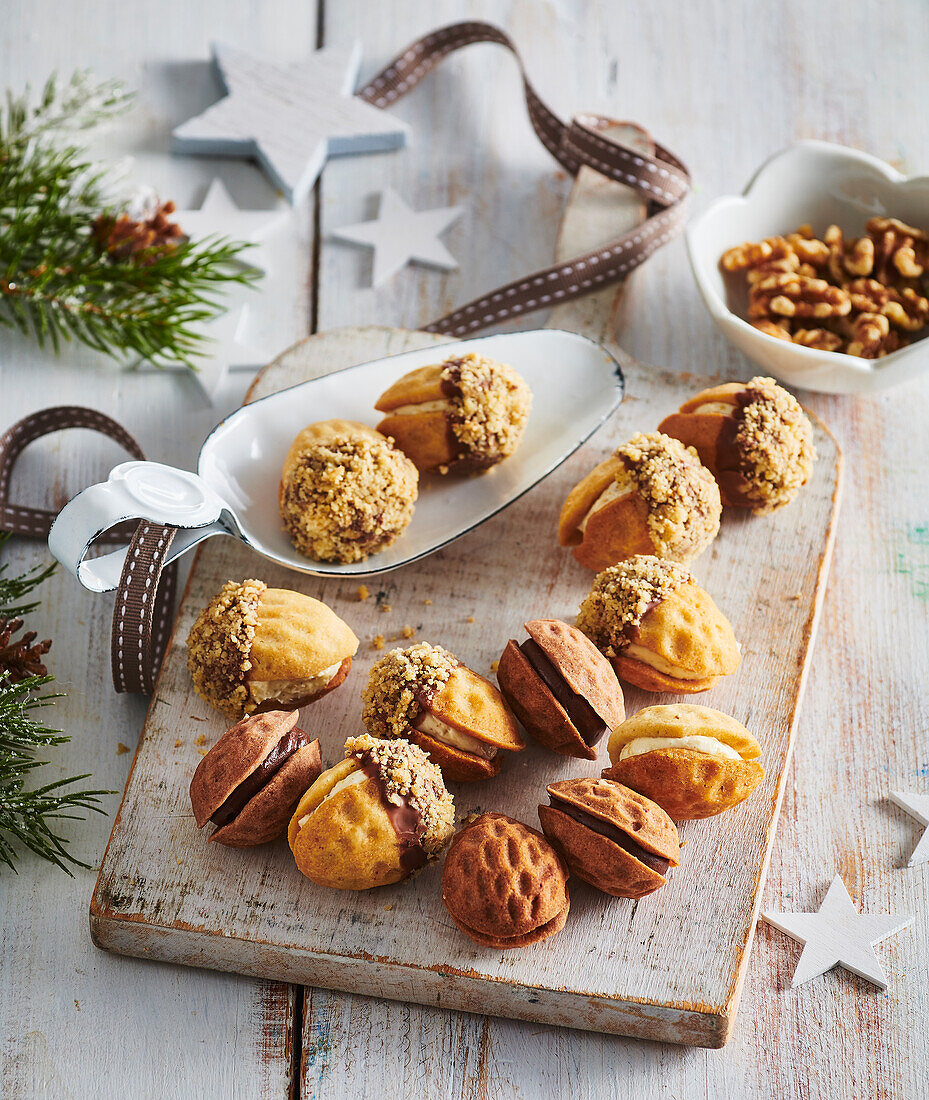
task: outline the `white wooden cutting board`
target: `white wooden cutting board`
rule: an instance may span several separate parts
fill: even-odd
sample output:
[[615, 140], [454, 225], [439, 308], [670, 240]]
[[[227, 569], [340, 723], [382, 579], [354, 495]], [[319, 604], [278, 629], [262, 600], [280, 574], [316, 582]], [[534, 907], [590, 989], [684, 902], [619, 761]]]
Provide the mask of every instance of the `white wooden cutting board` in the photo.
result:
[[[419, 639], [442, 644], [483, 674], [530, 617], [573, 619], [592, 578], [555, 540], [556, 519], [567, 490], [594, 464], [637, 430], [650, 431], [689, 394], [719, 379], [678, 375], [634, 363], [611, 346], [624, 363], [628, 397], [611, 421], [562, 467], [509, 509], [432, 557], [367, 582], [371, 598], [360, 602], [357, 582], [315, 579], [275, 568], [233, 539], [214, 539], [198, 552], [92, 899], [90, 929], [98, 946], [124, 954], [528, 1020], [704, 1046], [722, 1046], [731, 1032], [749, 954], [829, 561], [842, 462], [834, 438], [816, 421], [818, 464], [799, 501], [772, 518], [727, 513], [717, 542], [694, 564], [694, 572], [731, 620], [744, 649], [741, 670], [695, 701], [724, 710], [746, 724], [762, 743], [766, 780], [745, 804], [720, 818], [682, 824], [683, 860], [663, 890], [637, 902], [608, 897], [573, 879], [570, 916], [563, 933], [530, 948], [510, 953], [477, 947], [457, 931], [440, 902], [441, 862], [408, 883], [360, 894], [326, 891], [298, 874], [285, 842], [245, 852], [207, 844], [194, 825], [187, 793], [191, 773], [227, 723], [192, 693], [183, 642], [196, 615], [225, 580], [255, 577], [323, 599], [351, 624], [362, 643], [346, 684], [303, 712], [301, 726], [319, 736], [325, 765], [338, 761], [345, 737], [362, 731], [360, 693], [376, 657], [375, 637], [400, 645], [405, 626]], [[312, 336], [269, 367], [254, 386], [252, 399], [359, 361], [445, 341], [429, 334], [373, 327]], [[460, 816], [493, 808], [538, 826], [536, 808], [549, 781], [595, 774], [609, 764], [604, 747], [597, 763], [559, 758], [531, 744], [492, 782], [452, 786]], [[639, 212], [627, 195], [584, 170], [562, 228], [559, 254], [577, 252], [621, 231]], [[560, 308], [549, 323], [609, 342], [615, 290]], [[675, 698], [627, 691], [627, 713]]]

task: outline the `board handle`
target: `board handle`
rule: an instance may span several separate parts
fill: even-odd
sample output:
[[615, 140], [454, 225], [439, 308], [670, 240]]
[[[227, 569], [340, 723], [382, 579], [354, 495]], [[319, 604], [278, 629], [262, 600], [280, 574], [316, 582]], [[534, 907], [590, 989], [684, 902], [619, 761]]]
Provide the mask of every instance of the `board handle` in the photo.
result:
[[52, 555], [89, 590], [97, 593], [115, 590], [119, 585], [125, 564], [128, 546], [88, 560], [87, 554], [92, 543], [111, 528], [128, 520], [142, 520], [176, 529], [162, 564], [166, 566], [199, 542], [216, 534], [235, 534], [234, 518], [225, 502], [196, 474], [159, 463], [143, 461], [128, 461], [114, 467], [107, 481], [90, 486], [74, 496], [56, 517], [49, 532], [48, 543]]

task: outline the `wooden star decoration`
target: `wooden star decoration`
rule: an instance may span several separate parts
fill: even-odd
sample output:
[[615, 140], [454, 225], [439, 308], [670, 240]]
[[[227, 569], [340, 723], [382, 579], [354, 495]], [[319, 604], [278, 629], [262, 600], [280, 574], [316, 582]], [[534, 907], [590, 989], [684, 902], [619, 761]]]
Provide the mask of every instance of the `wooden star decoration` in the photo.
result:
[[348, 47], [325, 47], [301, 63], [282, 64], [227, 46], [213, 45], [214, 60], [227, 95], [203, 112], [173, 129], [173, 148], [181, 153], [255, 157], [273, 182], [293, 204], [299, 203], [312, 187], [328, 156], [376, 152], [397, 148], [406, 143], [408, 125], [353, 95], [361, 59], [360, 43]]
[[873, 945], [908, 926], [915, 918], [911, 915], [883, 914], [862, 914], [856, 910], [842, 878], [836, 874], [817, 913], [765, 911], [762, 915], [766, 922], [804, 945], [792, 979], [792, 987], [798, 986], [840, 965], [883, 989], [887, 987], [886, 975], [873, 949]]
[[214, 321], [196, 328], [211, 342], [204, 349], [205, 353], [198, 361], [196, 371], [179, 363], [158, 367], [146, 362], [139, 363], [138, 368], [142, 373], [167, 371], [179, 372], [190, 379], [208, 403], [212, 405], [229, 372], [254, 371], [269, 361], [270, 357], [266, 350], [249, 345], [243, 338], [248, 314], [247, 304], [232, 308]]
[[929, 861], [929, 795], [923, 795], [912, 792], [891, 791], [889, 796], [891, 801], [906, 813], [920, 822], [923, 826], [927, 826], [911, 854], [907, 866], [913, 867]]
[[446, 270], [455, 270], [459, 265], [438, 237], [464, 213], [462, 205], [415, 212], [390, 188], [380, 194], [377, 219], [344, 227], [332, 232], [332, 236], [339, 240], [375, 249], [372, 285], [377, 286], [383, 283], [408, 263], [413, 262]]
[[[256, 243], [288, 216], [286, 208], [267, 210], [243, 210], [238, 207], [222, 181], [218, 178], [213, 178], [200, 209], [179, 210], [173, 213], [171, 218], [178, 223], [185, 234], [195, 241], [211, 236], [223, 236], [235, 240]], [[257, 249], [250, 249], [242, 255], [241, 263], [245, 266], [265, 272], [266, 267], [256, 256]]]

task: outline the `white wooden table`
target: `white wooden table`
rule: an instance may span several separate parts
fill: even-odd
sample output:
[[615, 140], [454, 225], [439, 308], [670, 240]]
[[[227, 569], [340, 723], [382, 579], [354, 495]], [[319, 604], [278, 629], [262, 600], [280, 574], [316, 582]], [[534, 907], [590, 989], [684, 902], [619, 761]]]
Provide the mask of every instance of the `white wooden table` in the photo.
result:
[[[27, 857], [18, 876], [0, 873], [0, 1097], [215, 1097], [219, 1098], [380, 1096], [507, 1097], [929, 1096], [929, 870], [903, 868], [920, 829], [885, 799], [890, 788], [929, 790], [929, 495], [925, 475], [929, 383], [913, 383], [873, 399], [807, 397], [840, 440], [848, 462], [845, 495], [829, 589], [764, 901], [765, 908], [816, 908], [837, 869], [860, 908], [916, 912], [917, 922], [878, 950], [891, 979], [885, 994], [841, 970], [792, 992], [788, 984], [798, 947], [761, 924], [733, 1040], [720, 1051], [670, 1047], [166, 967], [103, 954], [90, 944], [86, 918], [94, 872], [68, 877]], [[684, 158], [696, 180], [695, 209], [741, 186], [765, 156], [799, 137], [819, 137], [860, 146], [912, 172], [929, 170], [929, 116], [925, 111], [929, 25], [922, 5], [914, 2], [650, 3], [581, 0], [313, 2], [222, 0], [162, 0], [160, 4], [9, 0], [0, 41], [0, 81], [15, 88], [79, 66], [122, 77], [141, 90], [139, 110], [100, 141], [106, 156], [134, 155], [133, 177], [185, 205], [197, 202], [216, 173], [243, 205], [272, 206], [276, 199], [256, 168], [242, 162], [168, 157], [168, 130], [218, 95], [206, 61], [213, 38], [295, 60], [321, 44], [363, 38], [367, 76], [416, 35], [466, 15], [498, 21], [516, 37], [539, 90], [563, 116], [582, 108], [637, 120]], [[414, 145], [400, 153], [330, 163], [314, 201], [287, 221], [270, 243], [275, 259], [263, 293], [252, 297], [251, 335], [276, 352], [309, 331], [359, 323], [420, 325], [491, 286], [549, 261], [567, 182], [530, 132], [512, 59], [496, 47], [482, 45], [452, 59], [393, 110], [413, 125]], [[0, 427], [53, 401], [96, 404], [136, 433], [149, 457], [190, 464], [207, 430], [244, 393], [245, 376], [234, 377], [211, 410], [184, 379], [120, 372], [81, 348], [56, 360], [3, 331], [0, 335]], [[32, 625], [56, 640], [48, 663], [69, 695], [54, 715], [74, 741], [55, 755], [46, 778], [91, 770], [98, 786], [122, 788], [140, 723], [145, 701], [112, 694], [106, 653], [110, 606], [58, 576]], [[672, 368], [744, 377], [751, 368], [712, 327], [697, 298], [679, 241], [640, 271], [625, 297], [620, 343], [636, 357]], [[413, 268], [373, 291], [366, 253], [329, 242], [328, 230], [372, 215], [375, 193], [388, 183], [418, 207], [467, 203], [467, 213], [445, 238], [462, 269], [448, 275]], [[28, 451], [16, 476], [19, 499], [58, 505], [118, 459], [116, 447], [72, 432]], [[74, 827], [75, 849], [88, 863], [99, 862], [111, 823], [101, 817]], [[35, 560], [36, 547], [20, 543], [6, 558], [14, 564]]]

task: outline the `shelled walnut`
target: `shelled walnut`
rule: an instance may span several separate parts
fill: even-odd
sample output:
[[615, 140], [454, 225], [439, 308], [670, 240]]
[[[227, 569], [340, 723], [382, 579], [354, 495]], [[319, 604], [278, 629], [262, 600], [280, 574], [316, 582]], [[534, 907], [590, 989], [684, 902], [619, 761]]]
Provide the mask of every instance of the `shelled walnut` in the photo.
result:
[[875, 360], [909, 344], [909, 334], [922, 331], [929, 323], [929, 235], [894, 218], [874, 217], [867, 222], [865, 237], [847, 237], [839, 225], [830, 225], [820, 240], [809, 225], [800, 226], [795, 232], [735, 246], [721, 255], [720, 266], [727, 273], [744, 273], [749, 289], [748, 321], [765, 334], [811, 348]]

